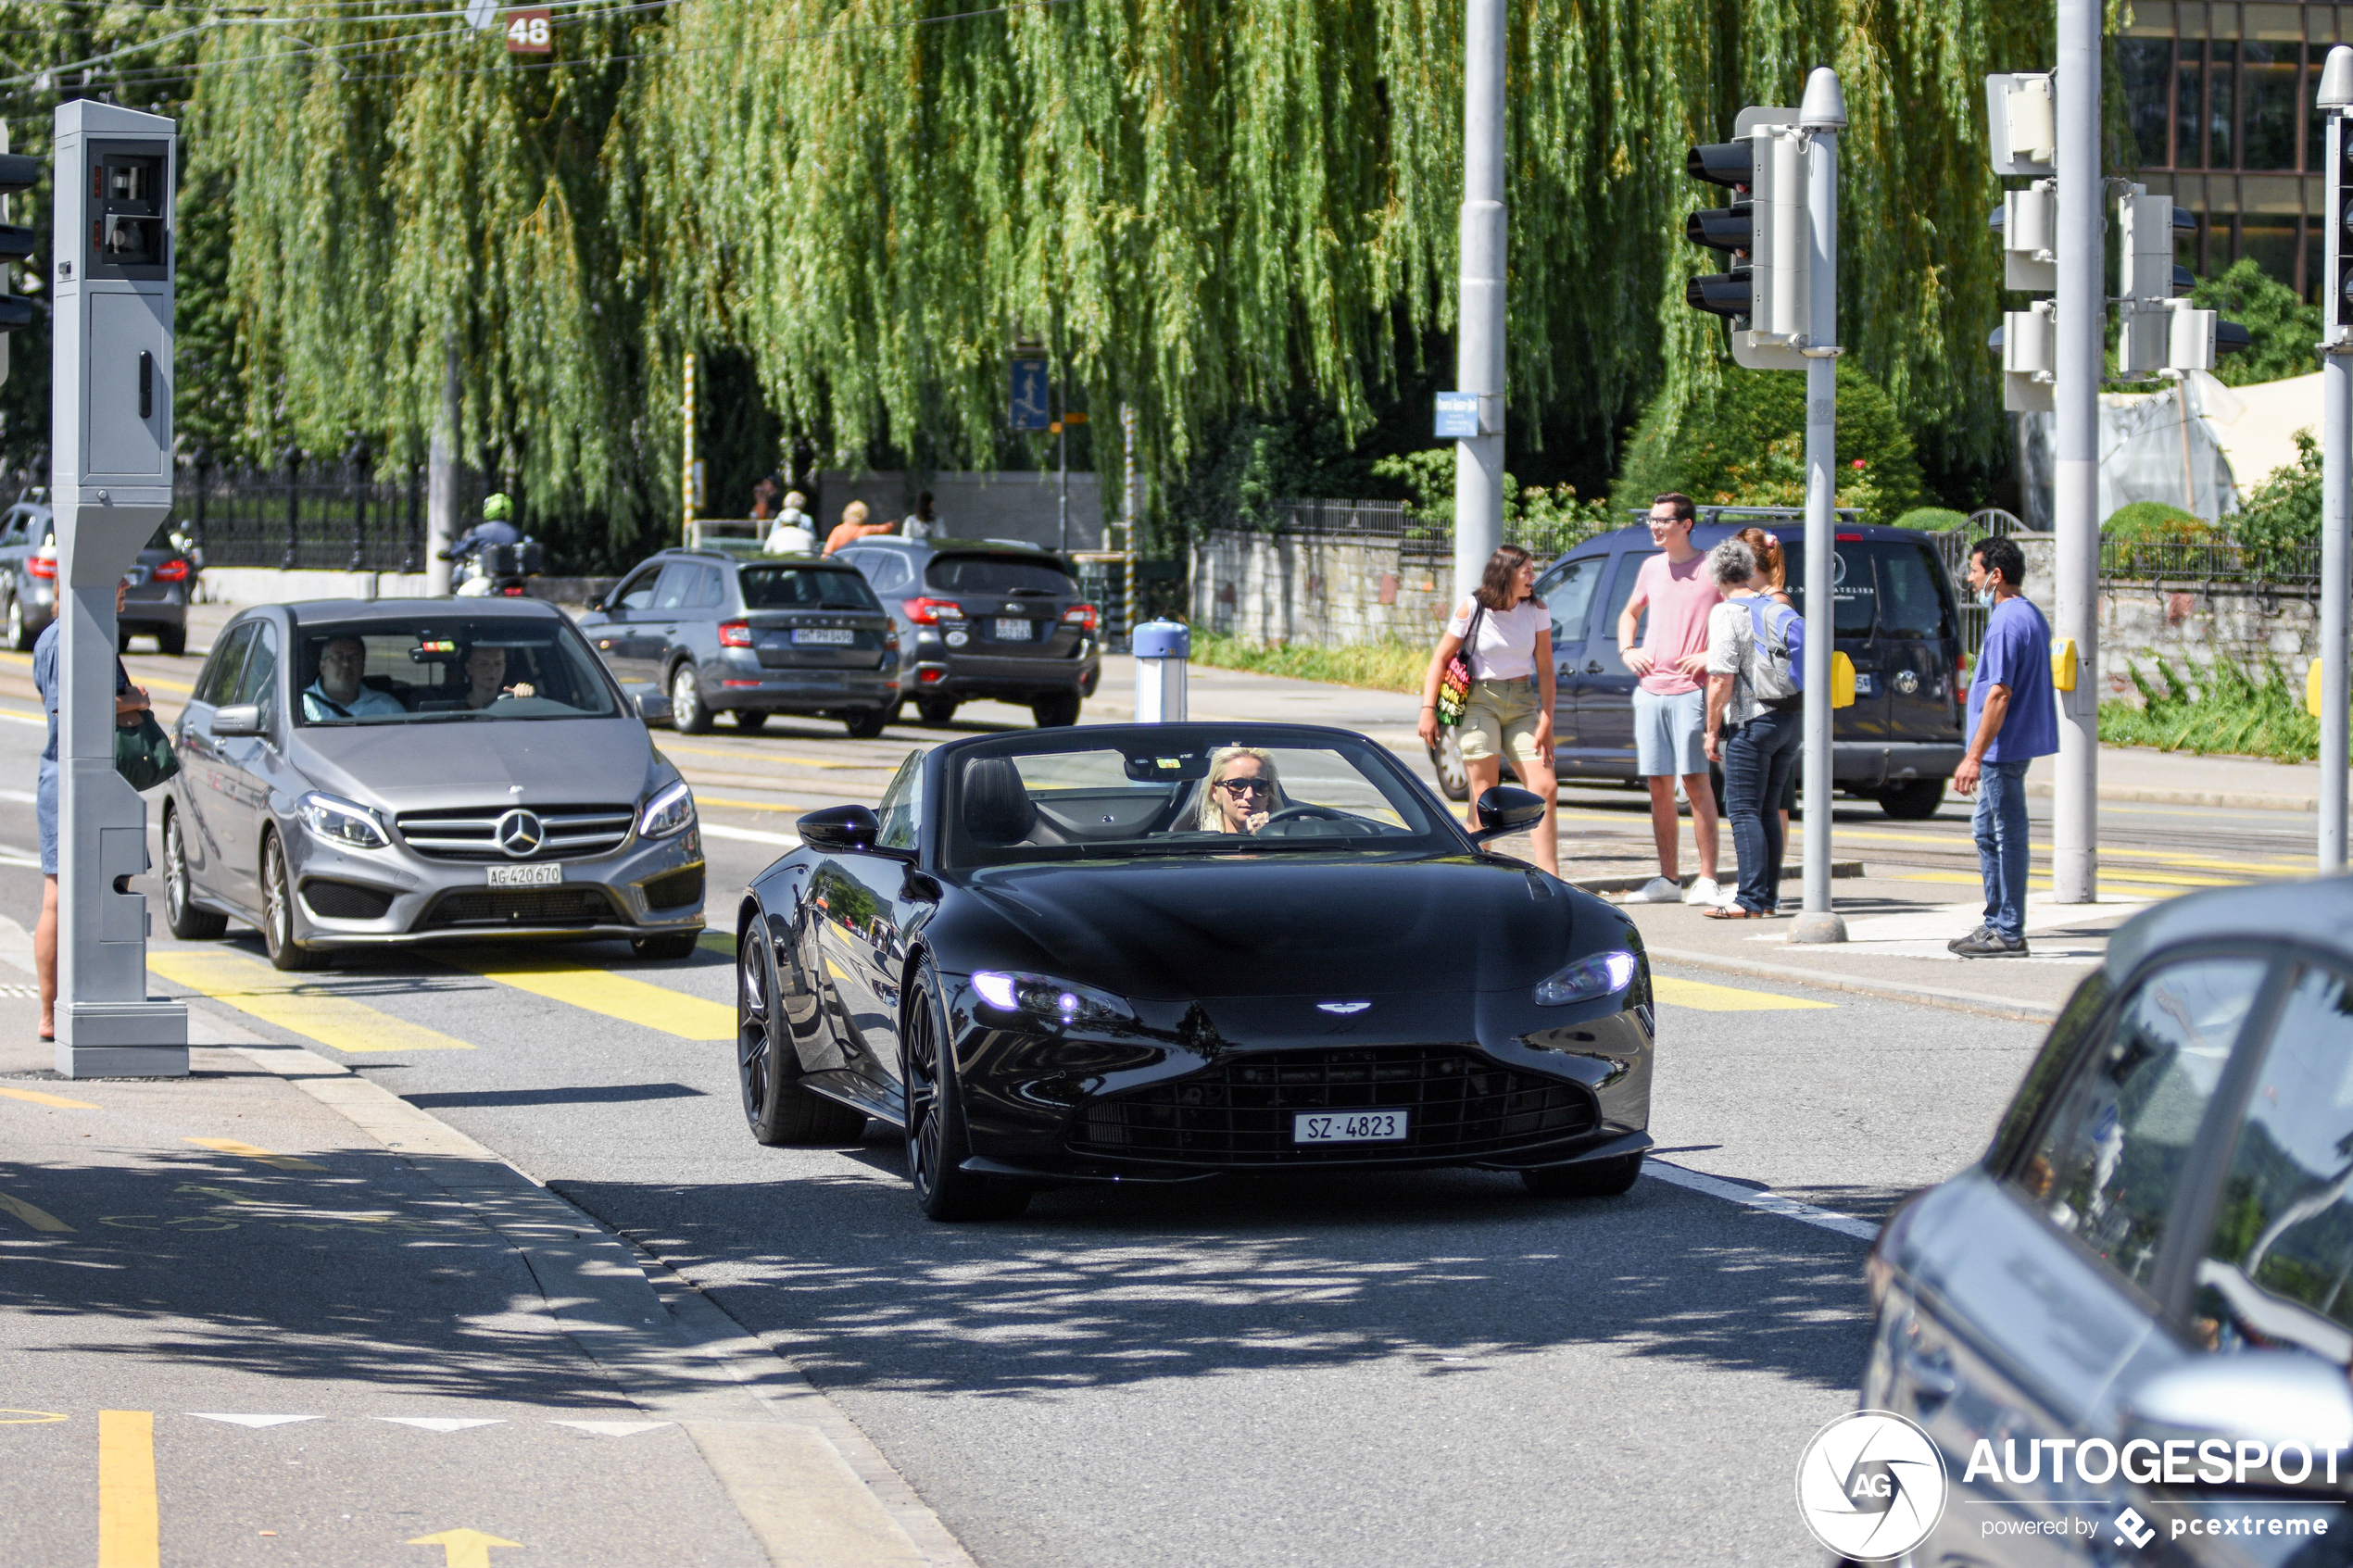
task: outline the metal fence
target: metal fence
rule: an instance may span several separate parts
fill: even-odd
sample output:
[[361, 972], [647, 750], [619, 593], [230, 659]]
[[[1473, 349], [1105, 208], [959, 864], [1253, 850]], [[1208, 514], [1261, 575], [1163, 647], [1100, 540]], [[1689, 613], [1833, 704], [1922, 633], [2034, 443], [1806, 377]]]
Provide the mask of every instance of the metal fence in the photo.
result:
[[206, 566], [346, 571], [418, 571], [424, 570], [426, 480], [424, 468], [375, 470], [360, 459], [328, 462], [295, 462], [267, 470], [201, 463], [182, 468], [175, 482], [174, 520], [197, 543]]
[[[1416, 564], [1452, 561], [1455, 533], [1451, 517], [1418, 512], [1403, 502], [1329, 499], [1282, 499], [1271, 503], [1272, 533], [1327, 537], [1361, 538], [1370, 542], [1396, 542], [1403, 562]], [[1499, 543], [1520, 546], [1544, 563], [1607, 527], [1582, 519], [1569, 523], [1534, 522], [1525, 519], [1505, 519]]]

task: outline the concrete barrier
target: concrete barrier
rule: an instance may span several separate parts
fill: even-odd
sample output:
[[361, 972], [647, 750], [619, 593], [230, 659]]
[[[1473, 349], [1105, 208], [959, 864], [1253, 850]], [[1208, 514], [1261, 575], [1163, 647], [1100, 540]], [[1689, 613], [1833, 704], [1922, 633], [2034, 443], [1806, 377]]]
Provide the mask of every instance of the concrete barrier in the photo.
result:
[[[424, 573], [361, 572], [225, 567], [207, 567], [199, 576], [196, 602], [235, 607], [322, 599], [421, 599], [428, 596]], [[571, 607], [583, 607], [600, 597], [618, 582], [616, 576], [593, 577], [541, 577], [529, 581], [529, 596]]]

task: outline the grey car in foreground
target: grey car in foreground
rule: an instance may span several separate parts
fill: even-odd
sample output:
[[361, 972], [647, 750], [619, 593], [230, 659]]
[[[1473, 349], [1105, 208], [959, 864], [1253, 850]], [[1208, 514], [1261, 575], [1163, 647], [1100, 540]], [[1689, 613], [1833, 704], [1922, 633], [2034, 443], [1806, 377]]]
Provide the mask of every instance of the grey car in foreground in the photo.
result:
[[1916, 1564], [2110, 1562], [2290, 1565], [2353, 1563], [2353, 879], [2196, 895], [2148, 910], [2122, 928], [2060, 1017], [1981, 1164], [1902, 1207], [1885, 1226], [1868, 1267], [1878, 1311], [1860, 1402], [1919, 1423], [1942, 1452], [1952, 1493], [1934, 1529], [1902, 1560]]
[[174, 734], [183, 766], [170, 786], [162, 821], [167, 909], [171, 932], [185, 940], [220, 936], [231, 917], [259, 926], [271, 961], [283, 971], [312, 967], [334, 948], [493, 938], [627, 937], [645, 959], [679, 959], [692, 953], [703, 922], [704, 866], [693, 796], [578, 633], [554, 606], [523, 598], [467, 601], [332, 601], [255, 608], [220, 633]]

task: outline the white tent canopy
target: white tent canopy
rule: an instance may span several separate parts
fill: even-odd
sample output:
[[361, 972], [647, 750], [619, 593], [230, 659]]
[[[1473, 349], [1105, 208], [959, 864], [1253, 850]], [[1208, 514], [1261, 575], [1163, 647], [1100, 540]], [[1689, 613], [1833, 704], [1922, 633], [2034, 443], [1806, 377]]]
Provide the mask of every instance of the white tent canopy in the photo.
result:
[[[2152, 393], [2102, 395], [2099, 399], [2098, 513], [2103, 520], [2128, 503], [2153, 500], [2183, 508], [2210, 521], [2237, 509], [2242, 490], [2233, 474], [2246, 471], [2230, 455], [2231, 437], [2243, 427], [2250, 438], [2265, 421], [2257, 417], [2247, 395], [2298, 383], [2286, 382], [2232, 390], [2204, 371], [2191, 371], [2171, 386]], [[2052, 525], [2055, 414], [2029, 413], [2018, 416], [2021, 487], [2030, 528], [2047, 532]], [[2292, 432], [2280, 432], [2275, 438], [2293, 460]], [[2310, 380], [2316, 420], [2318, 376]], [[2248, 462], [2259, 460], [2250, 446]]]

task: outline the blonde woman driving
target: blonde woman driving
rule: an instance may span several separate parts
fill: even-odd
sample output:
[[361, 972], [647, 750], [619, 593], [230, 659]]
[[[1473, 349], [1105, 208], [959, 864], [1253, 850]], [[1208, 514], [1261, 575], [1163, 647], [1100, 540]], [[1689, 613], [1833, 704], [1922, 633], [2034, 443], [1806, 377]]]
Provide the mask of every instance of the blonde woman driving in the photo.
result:
[[1255, 747], [1237, 746], [1222, 748], [1214, 754], [1201, 805], [1199, 830], [1222, 834], [1255, 834], [1283, 805], [1275, 760], [1267, 751]]

